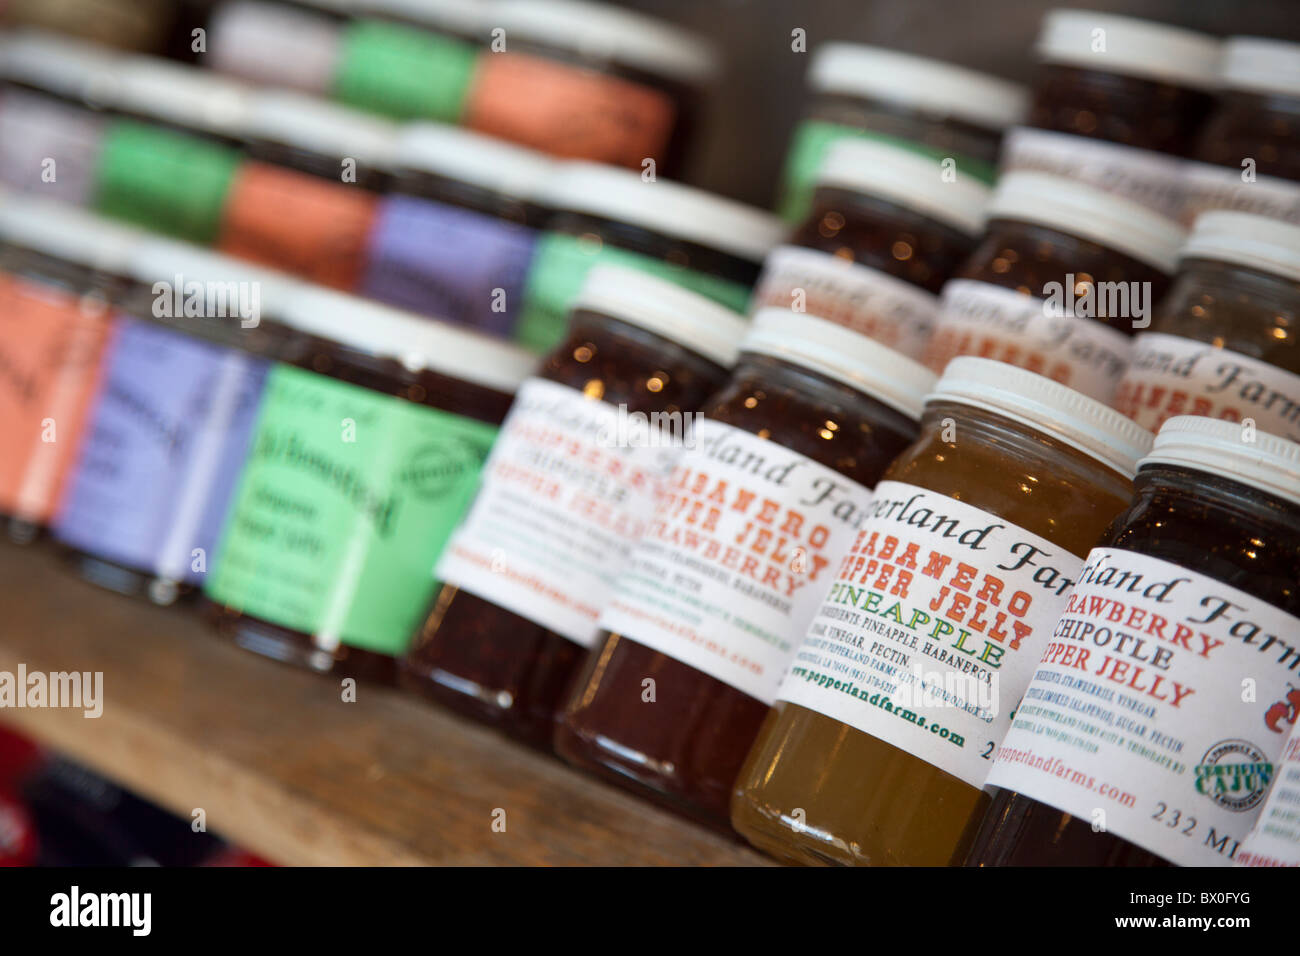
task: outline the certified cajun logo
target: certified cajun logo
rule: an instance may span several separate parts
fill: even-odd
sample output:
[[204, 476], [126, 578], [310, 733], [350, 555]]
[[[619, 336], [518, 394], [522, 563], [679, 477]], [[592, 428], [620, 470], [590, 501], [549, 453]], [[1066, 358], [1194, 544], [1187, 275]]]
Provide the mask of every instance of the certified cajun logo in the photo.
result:
[[1229, 811], [1242, 812], [1248, 811], [1259, 805], [1268, 789], [1274, 769], [1264, 752], [1246, 740], [1230, 739], [1214, 744], [1205, 754], [1195, 769], [1195, 786], [1198, 792], [1212, 800], [1217, 805]]

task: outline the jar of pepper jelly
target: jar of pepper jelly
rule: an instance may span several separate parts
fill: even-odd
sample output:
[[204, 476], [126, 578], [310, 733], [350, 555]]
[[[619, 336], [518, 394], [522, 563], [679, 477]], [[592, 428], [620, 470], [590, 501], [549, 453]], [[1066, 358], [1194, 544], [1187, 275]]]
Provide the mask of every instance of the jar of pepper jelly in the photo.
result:
[[818, 172], [831, 145], [847, 137], [868, 138], [911, 149], [936, 160], [951, 159], [961, 175], [992, 185], [1004, 130], [1023, 120], [1028, 91], [1003, 79], [939, 61], [872, 46], [841, 43], [822, 44], [813, 55], [807, 82], [812, 94], [810, 105], [796, 130], [786, 160], [779, 207], [781, 216], [792, 224], [807, 220]]
[[435, 573], [444, 585], [403, 663], [404, 683], [411, 689], [500, 727], [538, 746], [550, 747], [564, 690], [598, 633], [597, 617], [653, 509], [656, 491], [704, 400], [724, 385], [745, 325], [741, 316], [673, 284], [633, 270], [598, 265], [590, 274], [578, 301], [567, 338], [519, 390], [485, 470], [482, 488], [465, 522], [456, 531]]
[[511, 345], [366, 301], [314, 288], [292, 296], [284, 320], [299, 333], [287, 340], [268, 376], [248, 453], [204, 588], [218, 630], [246, 649], [314, 670], [387, 681], [395, 676], [394, 658], [404, 650], [435, 587], [431, 573], [447, 539], [470, 503], [486, 456], [517, 387], [532, 370], [534, 358]]
[[938, 373], [957, 355], [974, 355], [1008, 363], [1042, 374], [1100, 401], [1110, 403], [1127, 368], [1134, 330], [1146, 328], [1175, 268], [1184, 233], [1176, 223], [1137, 204], [1074, 180], [1031, 171], [1005, 175], [989, 202], [986, 233], [974, 253], [943, 288], [939, 320], [923, 358]]
[[1218, 74], [1220, 42], [1217, 38], [1168, 25], [1090, 10], [1052, 10], [1045, 15], [1035, 51], [1039, 61], [1038, 77], [1026, 126], [1008, 132], [1002, 163], [1003, 171], [1036, 170], [1079, 180], [1172, 218], [1179, 217], [1184, 199], [1182, 184], [1183, 158], [1191, 155], [1197, 136], [1208, 117]]
[[954, 360], [927, 399], [920, 435], [890, 466], [865, 509], [855, 534], [833, 555], [790, 663], [763, 728], [736, 782], [731, 822], [751, 843], [785, 860], [865, 865], [946, 865], [968, 822], [988, 804], [981, 791], [993, 755], [1093, 542], [1128, 501], [1133, 468], [1151, 443], [1151, 434], [1102, 404], [1039, 375], [988, 360], [966, 357]]
[[770, 252], [752, 297], [751, 308], [778, 307], [802, 311], [843, 325], [917, 359], [932, 333], [938, 309], [938, 294], [944, 282], [972, 252], [981, 232], [989, 189], [969, 174], [957, 174], [938, 161], [901, 147], [865, 139], [844, 138], [830, 147], [817, 177], [810, 216], [796, 229], [789, 243]]
[[704, 822], [725, 828], [731, 785], [773, 699], [778, 681], [818, 601], [835, 555], [851, 542], [878, 480], [891, 460], [914, 439], [923, 398], [935, 379], [923, 366], [839, 325], [786, 310], [767, 309], [756, 314], [730, 381], [706, 403], [689, 445], [678, 457], [644, 533], [599, 620], [601, 633], [572, 689], [555, 739], [561, 756]]
[[765, 255], [783, 238], [784, 226], [764, 212], [697, 189], [610, 166], [573, 162], [559, 165], [540, 192], [540, 202], [553, 211], [535, 251], [525, 283], [521, 313], [515, 325], [515, 339], [537, 351], [548, 351], [562, 340], [569, 311], [589, 271], [597, 263], [631, 267], [669, 280], [738, 312], [744, 311]]
[[1300, 157], [1296, 145], [1300, 132], [1300, 44], [1253, 37], [1233, 37], [1225, 41], [1218, 103], [1199, 139], [1194, 159], [1184, 170], [1184, 221], [1188, 226], [1205, 210], [1226, 209], [1254, 213], [1300, 225]]
[[1230, 865], [1258, 817], [1297, 716], [1300, 618], [1300, 445], [1233, 422], [1184, 415], [1166, 422], [1139, 468], [1132, 502], [1091, 551], [1047, 644], [986, 783], [994, 797], [988, 814], [968, 834], [968, 862], [980, 865]]
[[1167, 418], [1187, 414], [1253, 422], [1259, 429], [1300, 441], [1300, 227], [1257, 215], [1217, 211], [1202, 214], [1181, 254], [1180, 272], [1156, 312], [1150, 328], [1136, 334], [1129, 368], [1116, 391], [1115, 407], [1149, 429], [1157, 429]]

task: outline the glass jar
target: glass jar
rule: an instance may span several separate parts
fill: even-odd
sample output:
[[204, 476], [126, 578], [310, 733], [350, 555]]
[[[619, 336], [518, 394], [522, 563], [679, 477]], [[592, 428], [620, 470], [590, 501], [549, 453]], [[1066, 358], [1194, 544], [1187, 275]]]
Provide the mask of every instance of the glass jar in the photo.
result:
[[1207, 210], [1226, 209], [1253, 213], [1300, 225], [1300, 161], [1295, 144], [1300, 134], [1300, 44], [1253, 37], [1233, 37], [1225, 41], [1218, 103], [1198, 141], [1195, 159], [1184, 171], [1185, 199], [1183, 214], [1186, 226]]
[[736, 782], [731, 822], [751, 843], [787, 861], [879, 865], [947, 865], [967, 824], [988, 802], [980, 790], [993, 754], [1091, 545], [1128, 500], [1135, 461], [1150, 447], [1151, 435], [1111, 409], [1046, 378], [996, 362], [970, 357], [954, 360], [929, 396], [919, 438], [894, 461], [878, 486], [855, 535], [838, 550], [805, 631], [762, 730]]
[[710, 825], [725, 829], [730, 790], [745, 754], [759, 730], [787, 661], [814, 610], [834, 553], [852, 539], [874, 485], [891, 459], [915, 437], [921, 403], [934, 378], [923, 366], [841, 326], [785, 310], [768, 309], [756, 314], [729, 382], [706, 403], [689, 445], [678, 457], [647, 527], [599, 620], [601, 633], [570, 693], [556, 736], [556, 749], [566, 759]]
[[204, 589], [220, 632], [248, 650], [322, 672], [388, 680], [433, 591], [432, 570], [449, 535], [469, 505], [482, 465], [515, 389], [532, 369], [533, 358], [509, 345], [379, 305], [318, 289], [301, 290], [291, 298], [285, 320], [300, 333], [289, 340], [269, 374], [249, 451]]
[[423, 123], [407, 125], [394, 145], [394, 195], [383, 197], [367, 247], [361, 290], [368, 297], [503, 337], [511, 337], [523, 298], [524, 282], [547, 210], [538, 202], [538, 192], [552, 168], [553, 161], [539, 153], [450, 126]]
[[1022, 87], [992, 76], [939, 61], [872, 46], [834, 43], [820, 45], [812, 58], [807, 83], [813, 96], [791, 142], [785, 165], [779, 209], [782, 218], [792, 224], [807, 220], [818, 171], [831, 144], [846, 137], [867, 137], [911, 149], [937, 160], [951, 157], [962, 175], [992, 184], [1003, 132], [1023, 119], [1028, 95]]
[[1006, 171], [1029, 169], [1074, 178], [1173, 218], [1178, 216], [1183, 202], [1181, 157], [1190, 157], [1196, 137], [1210, 113], [1220, 56], [1219, 39], [1165, 24], [1083, 10], [1051, 10], [1045, 16], [1035, 50], [1040, 65], [1026, 127], [1009, 132], [1001, 166]]
[[467, 518], [454, 535], [435, 574], [444, 584], [403, 663], [405, 686], [497, 726], [537, 746], [550, 748], [564, 691], [598, 633], [597, 617], [653, 510], [655, 494], [703, 401], [724, 384], [745, 324], [739, 315], [663, 280], [624, 268], [598, 266], [591, 272], [578, 302], [567, 338], [521, 388], [486, 467], [484, 483]]
[[1172, 417], [1185, 414], [1214, 417], [1239, 422], [1249, 419], [1261, 430], [1300, 441], [1300, 228], [1260, 216], [1230, 212], [1209, 212], [1201, 216], [1181, 254], [1180, 270], [1168, 294], [1162, 300], [1149, 329], [1136, 335], [1130, 366], [1116, 393], [1115, 407], [1152, 431]]
[[943, 165], [909, 150], [864, 139], [842, 139], [831, 146], [817, 178], [810, 216], [796, 228], [789, 242], [769, 253], [752, 297], [751, 308], [780, 307], [808, 313], [848, 327], [910, 357], [919, 358], [934, 328], [940, 287], [973, 250], [981, 231], [989, 189], [972, 177], [945, 178]]
[[664, 278], [742, 313], [764, 256], [783, 238], [784, 226], [764, 212], [700, 190], [621, 169], [588, 163], [561, 163], [540, 192], [541, 203], [554, 211], [538, 244], [525, 282], [523, 304], [515, 329], [515, 339], [535, 351], [548, 351], [562, 340], [568, 313], [591, 267], [598, 263], [626, 266]]
[[[1300, 833], [1294, 808], [1300, 804], [1300, 723], [1292, 721], [1290, 734], [1274, 768], [1274, 779], [1254, 827], [1235, 855], [1234, 860], [1237, 865], [1264, 867], [1300, 867]], [[1287, 717], [1300, 713], [1300, 689], [1292, 689], [1280, 703]]]
[[1149, 325], [1153, 308], [1167, 287], [1184, 234], [1176, 223], [1143, 207], [1073, 180], [1032, 171], [1005, 175], [989, 203], [987, 232], [972, 255], [943, 289], [938, 323], [923, 358], [938, 373], [956, 355], [973, 355], [1006, 362], [1046, 376], [1102, 402], [1111, 402], [1128, 365], [1134, 331]]
[[987, 784], [993, 796], [990, 812], [968, 834], [969, 862], [981, 865], [1229, 865], [1258, 816], [1297, 711], [1295, 692], [1300, 652], [1300, 445], [1234, 423], [1184, 415], [1165, 423], [1150, 454], [1140, 462], [1132, 504], [1119, 515], [1091, 553], [999, 752]]

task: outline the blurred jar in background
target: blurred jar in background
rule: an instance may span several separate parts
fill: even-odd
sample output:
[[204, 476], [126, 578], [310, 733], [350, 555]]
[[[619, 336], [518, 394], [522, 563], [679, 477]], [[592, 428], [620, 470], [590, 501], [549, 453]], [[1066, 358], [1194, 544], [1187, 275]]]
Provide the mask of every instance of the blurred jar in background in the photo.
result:
[[832, 144], [818, 173], [809, 217], [795, 229], [789, 243], [773, 250], [767, 257], [751, 301], [751, 311], [774, 306], [807, 313], [845, 326], [913, 358], [919, 358], [933, 331], [939, 305], [938, 294], [944, 282], [972, 252], [981, 233], [989, 188], [978, 180], [913, 151], [873, 140], [845, 138]]
[[192, 0], [5, 0], [0, 6], [0, 27], [33, 27], [57, 32], [95, 43], [127, 50], [159, 53], [164, 52], [174, 28], [183, 17], [184, 8], [194, 6]]

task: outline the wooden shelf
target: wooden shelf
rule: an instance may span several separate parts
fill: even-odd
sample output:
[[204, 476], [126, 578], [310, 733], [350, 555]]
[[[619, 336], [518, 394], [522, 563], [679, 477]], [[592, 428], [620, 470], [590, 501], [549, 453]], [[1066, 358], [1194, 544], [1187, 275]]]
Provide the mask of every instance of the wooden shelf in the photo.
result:
[[[0, 546], [0, 670], [15, 672], [21, 662], [31, 671], [103, 671], [104, 716], [87, 720], [79, 710], [0, 709], [1, 720], [188, 819], [195, 808], [205, 809], [208, 828], [279, 863], [306, 865], [460, 864], [753, 865], [767, 862], [744, 845], [686, 822], [479, 726], [393, 692], [361, 685], [355, 703], [343, 703], [338, 682], [263, 660], [216, 640], [188, 608], [159, 609], [97, 589], [69, 575], [48, 547]], [[505, 809], [506, 832], [492, 830], [493, 813]]]

